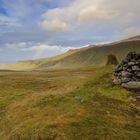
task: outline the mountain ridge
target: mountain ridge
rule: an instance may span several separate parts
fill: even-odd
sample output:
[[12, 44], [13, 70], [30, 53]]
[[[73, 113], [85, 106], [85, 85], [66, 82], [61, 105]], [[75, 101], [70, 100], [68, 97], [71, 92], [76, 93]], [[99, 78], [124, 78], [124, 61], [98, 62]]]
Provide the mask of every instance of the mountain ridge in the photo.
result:
[[119, 41], [114, 42], [106, 44], [93, 45], [89, 45], [85, 47], [81, 48], [75, 49], [70, 50], [64, 53], [53, 57], [36, 59], [34, 60], [20, 61], [15, 64], [4, 65], [0, 65], [0, 69], [20, 70], [40, 70], [51, 69], [56, 68], [54, 69], [68, 68], [72, 68], [92, 66], [102, 66], [106, 64], [108, 55], [111, 54], [115, 55], [117, 57], [118, 61], [120, 61], [124, 58], [127, 53], [131, 51], [135, 51], [140, 52], [140, 36], [137, 36], [133, 37]]

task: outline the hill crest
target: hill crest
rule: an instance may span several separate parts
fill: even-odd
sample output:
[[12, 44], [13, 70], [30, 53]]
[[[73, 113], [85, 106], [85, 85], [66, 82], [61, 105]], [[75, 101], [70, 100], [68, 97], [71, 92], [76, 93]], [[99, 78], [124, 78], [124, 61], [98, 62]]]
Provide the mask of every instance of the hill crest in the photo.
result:
[[131, 51], [135, 51], [140, 52], [140, 36], [136, 36], [127, 39], [111, 43], [107, 44], [95, 45], [89, 45], [85, 47], [81, 48], [75, 49], [70, 50], [64, 53], [53, 57], [36, 59], [35, 60], [21, 61], [17, 62], [16, 64], [4, 65], [0, 65], [0, 69], [20, 70], [43, 70], [55, 68], [55, 69], [72, 68], [82, 67], [93, 66], [102, 66], [106, 64], [107, 60], [107, 56], [111, 54], [115, 55], [117, 57], [118, 61], [120, 61], [124, 58], [127, 53]]

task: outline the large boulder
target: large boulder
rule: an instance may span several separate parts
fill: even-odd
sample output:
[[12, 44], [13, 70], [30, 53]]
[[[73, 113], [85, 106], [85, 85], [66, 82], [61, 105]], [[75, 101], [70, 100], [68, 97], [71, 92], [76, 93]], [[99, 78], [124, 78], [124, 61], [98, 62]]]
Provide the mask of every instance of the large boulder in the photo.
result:
[[114, 72], [113, 79], [114, 84], [119, 85], [120, 85], [125, 88], [135, 90], [140, 91], [140, 55], [139, 53], [131, 52], [126, 56], [126, 58], [122, 60], [122, 61], [117, 67]]

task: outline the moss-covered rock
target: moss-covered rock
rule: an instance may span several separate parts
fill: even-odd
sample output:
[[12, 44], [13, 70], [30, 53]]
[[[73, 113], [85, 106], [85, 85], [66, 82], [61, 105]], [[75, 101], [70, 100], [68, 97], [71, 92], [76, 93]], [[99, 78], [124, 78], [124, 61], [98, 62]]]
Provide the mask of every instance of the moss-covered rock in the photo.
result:
[[115, 55], [109, 54], [111, 55], [106, 56], [108, 57], [107, 60], [107, 64], [105, 65], [113, 65], [111, 64], [116, 65], [118, 64], [118, 61]]

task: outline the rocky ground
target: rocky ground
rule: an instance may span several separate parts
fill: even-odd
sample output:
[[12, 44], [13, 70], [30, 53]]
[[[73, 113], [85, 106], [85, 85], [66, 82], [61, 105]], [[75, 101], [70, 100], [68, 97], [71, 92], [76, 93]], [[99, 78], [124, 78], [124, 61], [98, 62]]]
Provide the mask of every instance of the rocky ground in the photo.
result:
[[120, 85], [125, 88], [139, 92], [140, 92], [140, 55], [139, 53], [131, 52], [126, 56], [126, 57], [117, 67], [114, 72], [114, 75], [113, 80], [114, 84], [119, 85]]

